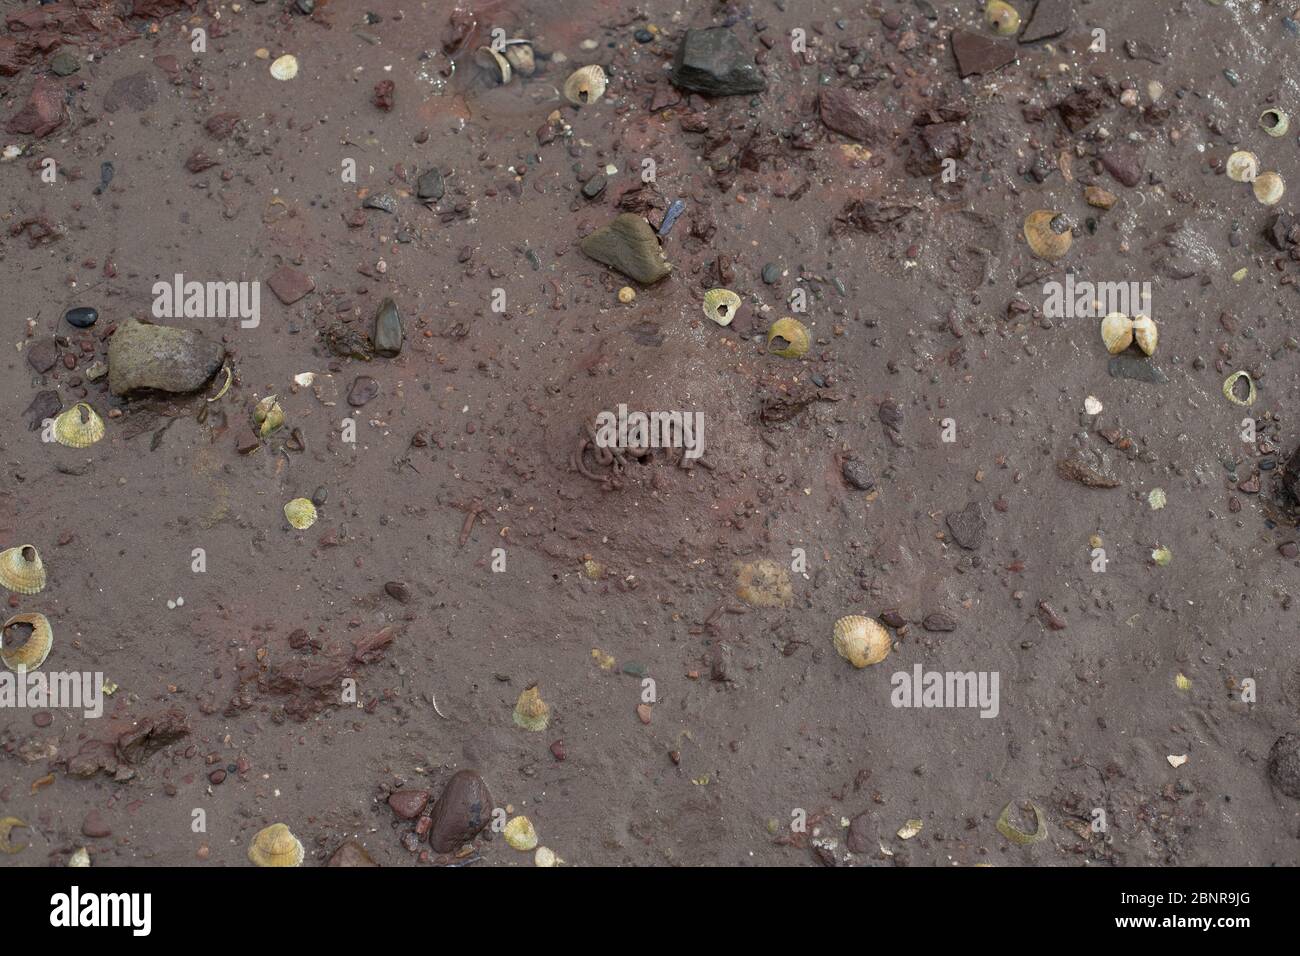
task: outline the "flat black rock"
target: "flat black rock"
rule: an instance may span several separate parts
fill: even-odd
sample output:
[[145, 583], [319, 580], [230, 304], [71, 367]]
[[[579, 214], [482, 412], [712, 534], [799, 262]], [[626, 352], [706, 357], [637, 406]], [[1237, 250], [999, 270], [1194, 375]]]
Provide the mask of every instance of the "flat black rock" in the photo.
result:
[[373, 341], [375, 354], [386, 357], [396, 357], [401, 351], [404, 339], [403, 327], [398, 310], [392, 298], [387, 298], [382, 303], [376, 315]]
[[433, 168], [421, 175], [417, 181], [417, 198], [424, 200], [440, 200], [445, 195], [445, 182], [439, 169]]
[[961, 547], [968, 550], [978, 549], [983, 543], [987, 522], [979, 503], [972, 501], [962, 511], [948, 514], [946, 518], [946, 524], [956, 543]]
[[1021, 43], [1035, 42], [1061, 35], [1072, 26], [1074, 15], [1074, 0], [1039, 0], [1019, 39]]
[[951, 35], [950, 43], [959, 73], [962, 77], [993, 72], [1015, 61], [1018, 55], [1017, 47], [1014, 43], [996, 40], [967, 30], [954, 30]]
[[77, 328], [88, 328], [94, 325], [98, 318], [97, 310], [91, 307], [78, 307], [70, 310], [64, 315], [65, 320], [71, 325]]
[[728, 29], [720, 27], [698, 30], [689, 30], [677, 50], [670, 76], [671, 82], [680, 89], [715, 96], [761, 93], [767, 89], [767, 83], [754, 63], [752, 54], [744, 50], [740, 43]]

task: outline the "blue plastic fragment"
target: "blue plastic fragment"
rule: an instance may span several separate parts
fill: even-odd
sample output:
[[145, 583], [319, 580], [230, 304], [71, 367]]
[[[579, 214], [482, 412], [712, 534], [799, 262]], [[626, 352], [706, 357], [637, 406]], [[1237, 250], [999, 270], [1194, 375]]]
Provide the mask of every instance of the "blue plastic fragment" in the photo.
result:
[[678, 199], [671, 204], [665, 214], [661, 225], [657, 233], [658, 237], [662, 239], [667, 235], [676, 221], [684, 210], [686, 204], [684, 200]]

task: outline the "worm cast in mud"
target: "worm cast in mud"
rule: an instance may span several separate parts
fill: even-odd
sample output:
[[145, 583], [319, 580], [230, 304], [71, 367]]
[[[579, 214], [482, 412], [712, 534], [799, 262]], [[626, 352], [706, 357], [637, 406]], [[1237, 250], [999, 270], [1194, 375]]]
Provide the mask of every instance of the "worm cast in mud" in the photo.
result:
[[1104, 548], [1098, 547], [1091, 550], [1091, 570], [1096, 573], [1105, 573], [1108, 561]]
[[506, 294], [504, 289], [498, 287], [492, 290], [491, 302], [490, 307], [492, 312], [500, 314], [505, 312], [506, 308]]
[[191, 831], [194, 833], [207, 833], [206, 820], [206, 811], [202, 808], [194, 808], [191, 812]]
[[57, 182], [57, 166], [56, 162], [53, 158], [47, 157], [41, 160], [41, 169], [40, 178], [44, 183], [53, 184]]
[[191, 30], [191, 49], [193, 53], [205, 53], [207, 36], [205, 28], [198, 27]]
[[646, 157], [641, 161], [641, 179], [643, 183], [655, 183], [657, 168], [654, 158]]
[[503, 28], [497, 27], [493, 27], [490, 33], [491, 36], [490, 49], [494, 52], [500, 53], [504, 51], [506, 44], [506, 32]]
[[941, 181], [944, 183], [955, 183], [958, 177], [957, 172], [957, 161], [952, 158], [945, 158], [942, 162]]
[[792, 559], [791, 566], [792, 573], [805, 574], [807, 570], [807, 562], [805, 549], [796, 547], [792, 549], [791, 554]]
[[1241, 425], [1240, 437], [1243, 442], [1249, 444], [1253, 444], [1257, 441], [1256, 432], [1256, 423], [1253, 418], [1247, 417], [1242, 420]]
[[1092, 40], [1089, 48], [1091, 52], [1096, 52], [1103, 53], [1107, 51], [1107, 37], [1106, 30], [1102, 28], [1094, 28], [1092, 31]]
[[490, 826], [493, 832], [498, 833], [503, 832], [507, 822], [507, 814], [504, 808], [497, 807], [492, 810], [492, 818]]
[[342, 420], [341, 425], [341, 441], [350, 444], [356, 444], [356, 423], [355, 419], [349, 417]]
[[356, 175], [356, 162], [354, 158], [346, 157], [341, 160], [341, 181], [345, 183], [351, 183], [355, 184], [357, 180]]
[[491, 551], [492, 556], [491, 569], [494, 573], [502, 573], [506, 571], [506, 552], [504, 548], [497, 547]]
[[797, 287], [792, 291], [789, 301], [790, 307], [793, 312], [800, 313], [807, 313], [807, 294], [805, 289], [801, 287]]
[[342, 704], [357, 704], [356, 680], [352, 678], [343, 678], [341, 684], [341, 697], [340, 699]]
[[55, 441], [54, 432], [54, 419], [50, 418], [45, 418], [42, 423], [41, 439], [43, 443], [50, 443]]
[[653, 704], [657, 702], [657, 688], [655, 679], [648, 677], [642, 679], [641, 684], [641, 702], [647, 704]]
[[941, 421], [941, 441], [944, 443], [956, 443], [956, 423], [954, 419], [950, 418], [946, 418]]
[[806, 53], [806, 31], [802, 28], [795, 27], [791, 31], [791, 51], [794, 53]]
[[1108, 827], [1105, 809], [1101, 807], [1094, 807], [1091, 812], [1090, 829], [1095, 833], [1103, 833], [1107, 831]]
[[204, 548], [196, 547], [191, 551], [192, 561], [191, 567], [193, 573], [206, 573], [206, 553]]
[[791, 832], [796, 833], [807, 833], [807, 812], [802, 808], [794, 808], [791, 812], [792, 821], [791, 824]]
[[1252, 704], [1257, 702], [1256, 689], [1256, 681], [1252, 678], [1243, 678], [1241, 682], [1241, 694], [1240, 698], [1242, 702]]

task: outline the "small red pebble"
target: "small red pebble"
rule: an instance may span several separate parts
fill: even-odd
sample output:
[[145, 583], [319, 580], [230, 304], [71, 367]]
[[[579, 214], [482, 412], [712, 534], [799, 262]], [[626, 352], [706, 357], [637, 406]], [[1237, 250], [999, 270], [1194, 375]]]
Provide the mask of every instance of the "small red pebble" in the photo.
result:
[[567, 755], [565, 745], [563, 740], [558, 740], [550, 745], [550, 750], [556, 760], [561, 762], [565, 760]]
[[647, 725], [651, 723], [652, 709], [652, 705], [643, 703], [637, 705], [636, 711], [639, 718], [643, 724]]

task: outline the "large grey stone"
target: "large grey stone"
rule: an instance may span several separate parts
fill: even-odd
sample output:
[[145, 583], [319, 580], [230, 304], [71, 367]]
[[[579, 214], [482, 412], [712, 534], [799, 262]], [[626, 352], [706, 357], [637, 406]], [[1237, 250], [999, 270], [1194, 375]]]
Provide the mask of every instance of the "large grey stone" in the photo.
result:
[[670, 76], [672, 83], [682, 89], [715, 96], [760, 93], [766, 89], [766, 81], [753, 61], [753, 55], [745, 50], [729, 29], [722, 27], [688, 31], [677, 51]]
[[654, 231], [643, 217], [630, 213], [624, 213], [615, 218], [612, 223], [595, 231], [581, 241], [580, 249], [589, 257], [613, 268], [636, 281], [650, 285], [670, 275], [671, 267], [666, 260]]
[[111, 339], [108, 354], [110, 391], [120, 396], [143, 390], [156, 390], [173, 393], [188, 393], [201, 388], [220, 367], [225, 355], [224, 346], [196, 332], [129, 319], [117, 328]]

